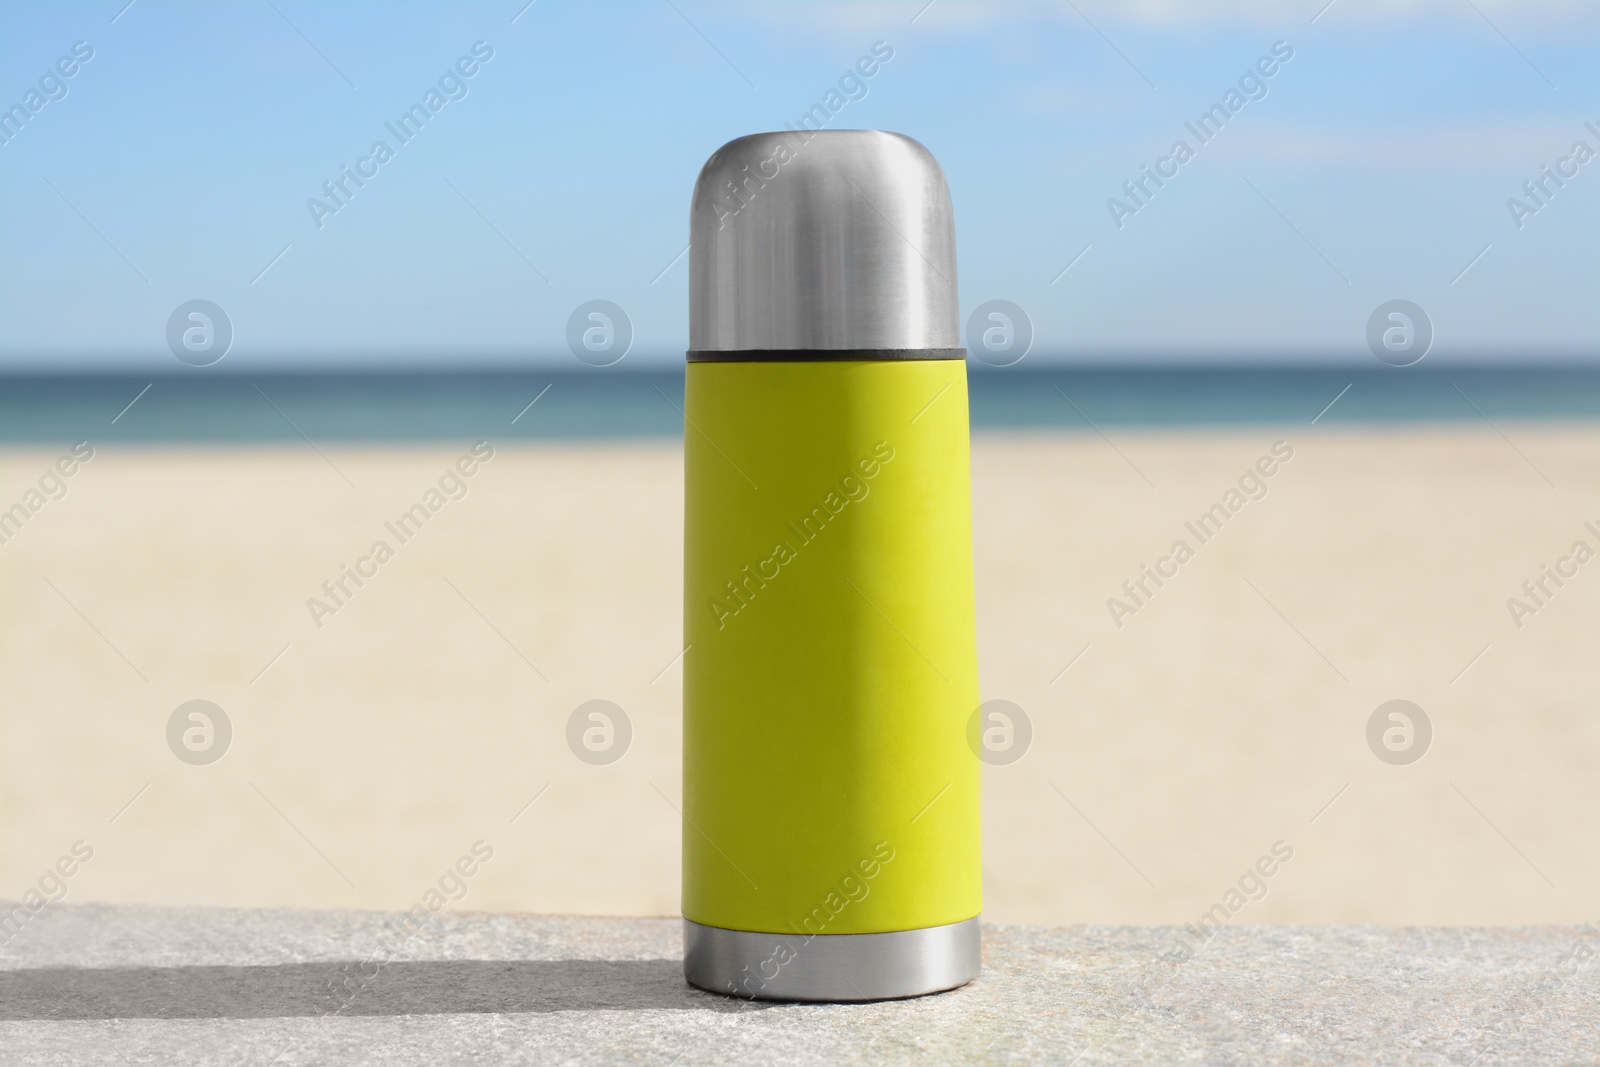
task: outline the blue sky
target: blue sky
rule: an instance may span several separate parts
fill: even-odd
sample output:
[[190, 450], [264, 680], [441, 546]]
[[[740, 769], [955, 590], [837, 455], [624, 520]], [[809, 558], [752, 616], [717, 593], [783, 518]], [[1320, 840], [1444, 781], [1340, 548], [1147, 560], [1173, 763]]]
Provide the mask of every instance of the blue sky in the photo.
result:
[[[0, 108], [16, 104], [82, 40], [94, 53], [0, 149], [0, 368], [182, 369], [165, 345], [166, 320], [178, 304], [200, 297], [224, 307], [236, 333], [227, 368], [576, 363], [565, 347], [565, 322], [578, 303], [602, 297], [626, 308], [637, 334], [628, 365], [680, 360], [687, 338], [687, 202], [700, 163], [725, 140], [795, 121], [881, 40], [894, 55], [829, 124], [901, 131], [925, 143], [945, 167], [955, 204], [963, 315], [990, 298], [1019, 303], [1036, 328], [1032, 360], [1312, 359], [1369, 362], [1364, 323], [1377, 304], [1400, 297], [1422, 305], [1437, 332], [1430, 361], [1595, 357], [1600, 339], [1600, 159], [1585, 164], [1518, 227], [1506, 203], [1583, 141], [1600, 152], [1600, 100], [1600, 5], [1554, 0], [1439, 0], [1024, 2], [957, 0], [805, 5], [549, 0], [437, 5], [248, 0], [228, 4], [107, 2], [6, 6], [0, 14]], [[1217, 101], [1280, 40], [1294, 51], [1250, 101], [1119, 228], [1106, 203], [1181, 138], [1199, 144], [1185, 126]], [[385, 129], [481, 42], [493, 52], [408, 144]], [[395, 154], [319, 228], [306, 202], [383, 139]]]

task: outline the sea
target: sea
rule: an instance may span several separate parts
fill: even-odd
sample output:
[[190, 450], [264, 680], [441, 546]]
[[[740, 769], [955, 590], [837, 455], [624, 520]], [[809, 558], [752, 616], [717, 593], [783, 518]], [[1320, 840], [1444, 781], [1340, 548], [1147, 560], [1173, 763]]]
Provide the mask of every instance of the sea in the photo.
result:
[[[175, 443], [216, 441], [409, 442], [490, 439], [668, 439], [682, 437], [683, 366], [662, 366], [463, 371], [231, 373], [209, 368], [178, 374], [0, 374], [0, 443]], [[1110, 427], [1166, 428], [1443, 423], [1490, 425], [1532, 420], [1589, 421], [1600, 419], [1600, 363], [1411, 368], [1283, 365], [1085, 366], [1064, 365], [998, 368], [969, 364], [971, 426], [976, 431], [1101, 431]]]

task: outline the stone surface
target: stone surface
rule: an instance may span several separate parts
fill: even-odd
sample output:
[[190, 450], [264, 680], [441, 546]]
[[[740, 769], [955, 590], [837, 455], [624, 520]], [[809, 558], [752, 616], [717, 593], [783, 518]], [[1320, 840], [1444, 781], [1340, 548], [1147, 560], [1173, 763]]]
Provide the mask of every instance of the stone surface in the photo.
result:
[[736, 1001], [691, 989], [681, 981], [679, 921], [443, 913], [408, 935], [397, 915], [363, 912], [141, 908], [51, 904], [0, 947], [0, 1062], [97, 1064], [526, 1063], [928, 1063], [986, 1061], [1061, 1063], [1258, 1063], [1471, 1064], [1600, 1062], [1600, 931], [1590, 927], [1417, 928], [1244, 926], [1219, 929], [1201, 944], [1193, 930], [1175, 927], [988, 927], [983, 978], [962, 990], [917, 1000], [853, 1006], [790, 1006]]

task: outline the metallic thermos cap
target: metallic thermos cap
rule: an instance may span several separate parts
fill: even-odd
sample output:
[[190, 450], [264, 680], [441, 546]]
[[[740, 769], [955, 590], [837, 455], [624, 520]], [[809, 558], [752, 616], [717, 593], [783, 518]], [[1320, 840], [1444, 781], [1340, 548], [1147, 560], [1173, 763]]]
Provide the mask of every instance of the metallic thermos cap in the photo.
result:
[[960, 347], [953, 218], [945, 177], [934, 158], [919, 142], [900, 134], [869, 130], [801, 131], [753, 134], [727, 143], [709, 158], [698, 177], [691, 207], [690, 354], [772, 351], [950, 352]]

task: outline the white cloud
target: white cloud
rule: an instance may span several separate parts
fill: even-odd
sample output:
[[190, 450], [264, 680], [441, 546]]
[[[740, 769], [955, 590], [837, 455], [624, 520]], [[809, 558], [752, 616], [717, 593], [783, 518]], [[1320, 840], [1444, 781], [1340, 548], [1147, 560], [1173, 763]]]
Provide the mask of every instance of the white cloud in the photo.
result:
[[[1204, 166], [1272, 166], [1375, 174], [1499, 172], [1535, 177], [1541, 164], [1550, 163], [1569, 153], [1574, 142], [1584, 140], [1593, 148], [1600, 147], [1600, 139], [1576, 123], [1540, 122], [1373, 129], [1336, 128], [1263, 122], [1233, 123], [1199, 151]], [[1064, 169], [1108, 168], [1133, 174], [1141, 163], [1150, 163], [1180, 137], [1192, 146], [1196, 138], [1180, 124], [1174, 127], [1169, 137], [1145, 136], [1074, 142], [1059, 160]]]
[[[1156, 25], [1182, 26], [1240, 22], [1276, 25], [1291, 25], [1316, 18], [1319, 24], [1384, 23], [1414, 19], [1473, 22], [1483, 18], [1464, 0], [1335, 0], [1331, 5], [1325, 0], [1078, 0], [1078, 6], [1088, 17]], [[1593, 25], [1597, 20], [1594, 4], [1585, 0], [1473, 0], [1484, 15], [1524, 28], [1534, 23], [1559, 23], [1567, 26], [1576, 21]]]
[[1375, 171], [1457, 170], [1525, 170], [1533, 176], [1541, 165], [1565, 154], [1580, 138], [1594, 146], [1596, 139], [1578, 123], [1558, 124], [1546, 121], [1534, 124], [1388, 130], [1344, 131], [1263, 124], [1225, 131], [1228, 140], [1218, 142], [1232, 159], [1261, 160], [1288, 165]]
[[1085, 84], [1049, 79], [1030, 82], [1016, 87], [1010, 94], [1011, 105], [1020, 112], [1033, 115], [1079, 117], [1088, 114], [1103, 116], [1137, 113], [1148, 114], [1148, 105], [1141, 100], [1136, 104], [1128, 93], [1112, 91], [1102, 83]]
[[734, 20], [757, 20], [827, 37], [889, 37], [915, 31], [958, 32], [1030, 22], [1050, 21], [1110, 27], [1182, 30], [1222, 25], [1254, 25], [1289, 28], [1316, 20], [1318, 27], [1332, 29], [1416, 21], [1479, 24], [1486, 18], [1506, 34], [1570, 31], [1575, 27], [1600, 29], [1600, 5], [1590, 0], [1413, 0], [1303, 0], [933, 0], [869, 0], [857, 3], [825, 2], [810, 4], [758, 3], [724, 7], [722, 16]]

